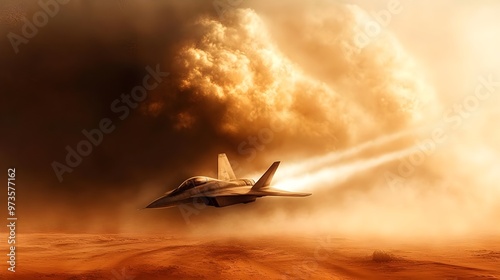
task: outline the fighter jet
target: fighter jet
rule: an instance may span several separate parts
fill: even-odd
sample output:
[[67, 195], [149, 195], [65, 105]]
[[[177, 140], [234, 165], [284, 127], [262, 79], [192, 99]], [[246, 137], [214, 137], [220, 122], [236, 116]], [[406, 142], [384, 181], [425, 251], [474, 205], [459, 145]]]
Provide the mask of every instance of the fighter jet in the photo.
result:
[[290, 192], [277, 189], [270, 187], [271, 181], [280, 163], [279, 160], [273, 163], [257, 182], [251, 179], [237, 179], [225, 153], [218, 155], [218, 179], [202, 176], [198, 176], [192, 177], [186, 180], [177, 188], [168, 192], [162, 196], [150, 203], [146, 208], [166, 208], [188, 203], [203, 203], [209, 206], [222, 207], [243, 203], [244, 204], [254, 202], [257, 198], [265, 196], [286, 196], [301, 197], [311, 195], [310, 193]]

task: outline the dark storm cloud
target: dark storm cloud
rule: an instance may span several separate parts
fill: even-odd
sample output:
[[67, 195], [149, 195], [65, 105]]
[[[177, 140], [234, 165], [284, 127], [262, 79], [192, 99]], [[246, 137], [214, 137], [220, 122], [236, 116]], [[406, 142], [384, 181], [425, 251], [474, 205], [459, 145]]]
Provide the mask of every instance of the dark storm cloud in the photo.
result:
[[[140, 108], [133, 110], [128, 118], [122, 122], [111, 109], [112, 102], [124, 93], [129, 94], [133, 87], [142, 84], [142, 78], [148, 74], [145, 68], [160, 65], [161, 71], [168, 72], [178, 45], [191, 36], [190, 24], [201, 15], [216, 15], [211, 4], [194, 1], [139, 2], [135, 1], [72, 1], [60, 7], [60, 11], [45, 25], [39, 28], [36, 35], [26, 44], [19, 45], [19, 54], [15, 52], [7, 36], [11, 32], [22, 36], [25, 19], [32, 21], [33, 15], [43, 9], [34, 1], [2, 3], [2, 22], [8, 22], [1, 29], [1, 48], [0, 52], [2, 93], [1, 114], [2, 131], [10, 131], [8, 136], [1, 139], [2, 161], [4, 165], [17, 167], [21, 175], [19, 180], [29, 187], [20, 188], [20, 196], [31, 203], [24, 209], [34, 210], [44, 208], [50, 203], [56, 212], [60, 209], [88, 209], [103, 203], [99, 197], [105, 200], [107, 192], [134, 188], [147, 179], [161, 177], [164, 181], [169, 179], [175, 182], [184, 176], [187, 171], [173, 172], [165, 174], [161, 171], [187, 168], [201, 151], [206, 148], [198, 142], [217, 135], [211, 132], [175, 134], [172, 121], [168, 118], [158, 118], [142, 113]], [[70, 173], [65, 173], [63, 182], [59, 183], [51, 165], [54, 160], [65, 164], [66, 146], [74, 147], [85, 138], [81, 131], [95, 129], [102, 118], [111, 118], [116, 128], [114, 132], [104, 136], [103, 142]], [[173, 90], [166, 78], [156, 90]], [[48, 202], [50, 196], [55, 200]]]
[[[5, 130], [14, 131], [12, 137], [3, 138], [7, 162], [23, 166], [37, 180], [53, 182], [54, 177], [49, 164], [54, 160], [64, 161], [66, 144], [74, 147], [84, 137], [80, 130], [97, 128], [100, 120], [106, 117], [112, 118], [118, 127], [115, 133], [106, 136], [103, 142], [67, 179], [76, 181], [113, 180], [126, 181], [134, 178], [133, 169], [144, 168], [144, 172], [154, 172], [165, 164], [164, 159], [179, 149], [179, 143], [187, 143], [170, 135], [168, 120], [148, 117], [135, 110], [126, 122], [120, 123], [110, 108], [111, 103], [123, 93], [129, 93], [133, 87], [142, 83], [142, 78], [148, 74], [144, 67], [160, 65], [162, 71], [169, 71], [171, 55], [176, 45], [184, 40], [187, 24], [201, 14], [213, 12], [209, 4], [205, 6], [189, 2], [179, 5], [174, 2], [159, 4], [139, 4], [132, 1], [123, 1], [122, 5], [114, 1], [103, 3], [99, 1], [75, 1], [62, 6], [58, 14], [49, 20], [27, 44], [19, 46], [20, 52], [16, 56], [7, 39], [2, 41], [2, 67], [3, 89], [6, 100], [2, 103], [3, 123]], [[22, 34], [22, 22], [2, 32], [2, 39], [10, 32]], [[28, 18], [40, 8], [32, 2], [26, 14]]]

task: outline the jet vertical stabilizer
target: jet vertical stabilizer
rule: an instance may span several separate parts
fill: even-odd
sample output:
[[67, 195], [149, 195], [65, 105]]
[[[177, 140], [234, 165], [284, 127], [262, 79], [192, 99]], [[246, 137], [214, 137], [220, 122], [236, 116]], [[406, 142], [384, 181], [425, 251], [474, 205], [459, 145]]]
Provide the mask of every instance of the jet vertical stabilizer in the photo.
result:
[[222, 153], [218, 155], [218, 179], [221, 180], [227, 181], [234, 180], [236, 179], [235, 175], [232, 169], [227, 157], [225, 153]]

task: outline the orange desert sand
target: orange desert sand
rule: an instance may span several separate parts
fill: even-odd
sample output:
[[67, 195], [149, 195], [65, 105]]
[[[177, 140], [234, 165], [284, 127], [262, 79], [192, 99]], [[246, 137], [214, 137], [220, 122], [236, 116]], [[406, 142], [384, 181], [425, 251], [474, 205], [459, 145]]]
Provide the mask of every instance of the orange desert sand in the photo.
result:
[[0, 279], [115, 279], [119, 280], [146, 279], [451, 279], [500, 279], [500, 239], [489, 238], [449, 241], [445, 243], [437, 242], [428, 242], [415, 245], [419, 241], [407, 242], [394, 242], [349, 238], [342, 238], [324, 235], [307, 237], [255, 237], [251, 238], [191, 237], [182, 238], [162, 235], [108, 234], [22, 234], [18, 236], [18, 244], [16, 273], [8, 272], [5, 266], [0, 273]]

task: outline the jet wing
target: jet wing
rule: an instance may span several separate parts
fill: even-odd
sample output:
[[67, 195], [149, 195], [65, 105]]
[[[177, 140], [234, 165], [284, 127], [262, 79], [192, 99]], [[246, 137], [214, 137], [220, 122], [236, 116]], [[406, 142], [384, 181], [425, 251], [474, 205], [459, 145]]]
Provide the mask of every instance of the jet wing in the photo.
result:
[[293, 196], [300, 197], [312, 195], [310, 193], [294, 192], [287, 191], [271, 188], [264, 188], [257, 190], [249, 190], [246, 188], [240, 188], [234, 187], [236, 188], [232, 188], [220, 190], [214, 190], [201, 193], [197, 194], [191, 197], [206, 197], [229, 196], [239, 196], [243, 195], [260, 196]]
[[258, 190], [251, 190], [248, 195], [265, 196], [289, 196], [302, 197], [311, 195], [311, 193], [296, 192], [286, 191], [278, 189], [267, 187], [269, 188], [262, 188]]
[[192, 197], [209, 197], [226, 196], [230, 196], [247, 195], [249, 192], [249, 188], [233, 187], [231, 188], [219, 189], [202, 192], [198, 194], [193, 195]]

